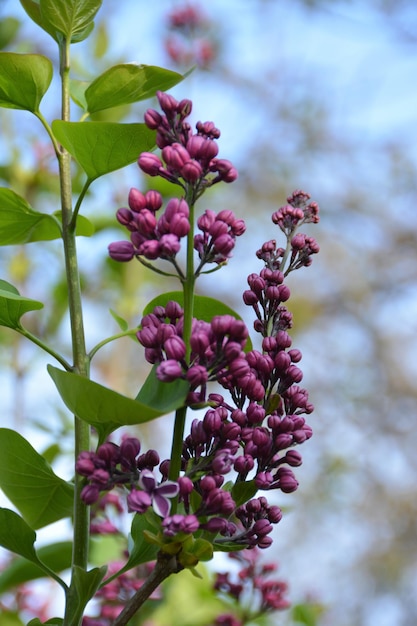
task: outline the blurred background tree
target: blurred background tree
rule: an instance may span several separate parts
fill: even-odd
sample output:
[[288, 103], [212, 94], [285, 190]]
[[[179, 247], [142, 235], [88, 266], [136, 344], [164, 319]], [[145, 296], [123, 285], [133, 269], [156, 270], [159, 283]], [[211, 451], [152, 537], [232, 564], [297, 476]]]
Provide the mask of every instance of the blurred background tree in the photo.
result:
[[[298, 473], [300, 488], [289, 500], [292, 506], [277, 529], [271, 555], [281, 563], [280, 574], [288, 579], [294, 603], [309, 599], [323, 604], [320, 626], [408, 626], [417, 623], [417, 475], [415, 421], [417, 414], [417, 251], [417, 5], [411, 0], [235, 0], [206, 3], [125, 1], [117, 4], [104, 0], [93, 40], [74, 49], [78, 79], [84, 80], [120, 60], [160, 65], [183, 71], [198, 65], [189, 78], [174, 89], [174, 95], [193, 99], [196, 119], [212, 119], [222, 131], [221, 155], [234, 161], [239, 170], [239, 180], [225, 192], [211, 194], [209, 208], [230, 208], [247, 220], [249, 233], [215, 287], [216, 296], [239, 310], [250, 326], [251, 321], [241, 302], [247, 274], [260, 268], [253, 252], [266, 240], [277, 236], [269, 216], [294, 188], [306, 189], [320, 204], [323, 218], [314, 234], [322, 249], [312, 268], [291, 278], [295, 344], [303, 351], [304, 382], [317, 409], [310, 420], [315, 432]], [[80, 238], [91, 345], [101, 338], [100, 329], [115, 324], [108, 312], [109, 307], [136, 324], [142, 307], [159, 289], [154, 277], [145, 271], [107, 261], [106, 245], [116, 237], [115, 209], [126, 204], [128, 189], [146, 185], [135, 165], [112, 175], [90, 189], [89, 215], [100, 232], [96, 245]], [[58, 181], [49, 164], [46, 138], [26, 118], [27, 142], [23, 144], [15, 116], [2, 111], [0, 115], [1, 141], [0, 182], [31, 199], [34, 207], [50, 202]], [[51, 388], [42, 378], [45, 391], [34, 406], [30, 391], [39, 386], [39, 373], [27, 375], [34, 360], [41, 358], [7, 331], [1, 331], [0, 341], [13, 351], [1, 350], [2, 364], [11, 366], [0, 378], [4, 394], [3, 420], [11, 409], [16, 424], [42, 423], [56, 401]], [[51, 302], [50, 292], [64, 300], [63, 279], [54, 269], [58, 249], [52, 242], [40, 257], [35, 244], [12, 258], [7, 247], [0, 251], [1, 276], [12, 280], [27, 296]], [[128, 340], [109, 346], [96, 364], [95, 377], [124, 392], [136, 392], [142, 372], [142, 349]], [[0, 45], [4, 50], [43, 52], [51, 44], [37, 35], [17, 3], [5, 0], [0, 8]], [[59, 344], [67, 342], [65, 311], [48, 304], [42, 332], [54, 334]], [[145, 432], [149, 445], [162, 437], [164, 419]], [[137, 121], [149, 104], [119, 111], [121, 116]], [[196, 10], [196, 22], [181, 24], [180, 10]], [[64, 433], [67, 425], [53, 418], [47, 427]], [[214, 289], [209, 279], [200, 288]], [[282, 614], [269, 623], [284, 623]], [[28, 392], [21, 396], [22, 380]]]

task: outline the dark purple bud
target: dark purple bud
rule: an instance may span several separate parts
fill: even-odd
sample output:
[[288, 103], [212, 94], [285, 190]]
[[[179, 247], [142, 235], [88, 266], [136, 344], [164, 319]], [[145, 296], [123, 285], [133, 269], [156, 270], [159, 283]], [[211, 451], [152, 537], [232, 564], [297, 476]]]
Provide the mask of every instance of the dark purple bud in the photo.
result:
[[144, 491], [134, 489], [128, 494], [127, 498], [128, 510], [132, 512], [145, 513], [152, 503], [152, 499], [150, 494]]
[[203, 215], [202, 215], [198, 218], [197, 223], [198, 228], [204, 232], [208, 232], [212, 226], [216, 218], [216, 213], [213, 211], [209, 209], [205, 211]]
[[271, 523], [278, 523], [282, 518], [282, 512], [281, 510], [278, 506], [274, 505], [270, 507], [269, 508], [267, 518]]
[[271, 473], [269, 472], [259, 472], [256, 477], [255, 480], [255, 485], [256, 485], [258, 489], [269, 489], [269, 488], [273, 481], [273, 477]]
[[246, 474], [252, 470], [254, 466], [254, 460], [252, 456], [247, 454], [240, 456], [236, 459], [234, 463], [234, 467], [235, 471], [242, 474]]
[[294, 450], [289, 450], [286, 454], [282, 461], [293, 467], [296, 467], [301, 465], [302, 463], [302, 459], [301, 455], [298, 451]]
[[142, 171], [151, 176], [159, 176], [160, 171], [164, 169], [162, 162], [155, 154], [148, 152], [143, 152], [138, 159], [138, 164]]
[[153, 260], [157, 259], [160, 255], [160, 246], [159, 241], [155, 239], [147, 240], [142, 242], [138, 248], [138, 254], [144, 257], [149, 260]]
[[93, 461], [94, 453], [85, 451], [80, 453], [76, 462], [75, 467], [77, 473], [83, 476], [89, 476], [93, 473], [95, 469], [95, 465]]
[[300, 350], [296, 349], [292, 349], [288, 351], [288, 355], [290, 356], [292, 362], [295, 363], [300, 362], [302, 358], [302, 354]]
[[182, 338], [177, 335], [168, 338], [164, 345], [164, 349], [168, 359], [180, 361], [185, 358], [186, 351], [186, 347], [184, 342]]
[[253, 306], [259, 302], [259, 300], [255, 293], [251, 290], [245, 290], [243, 293], [243, 300], [245, 304], [249, 306]]
[[277, 471], [275, 478], [279, 480], [278, 485], [281, 490], [285, 493], [289, 493], [293, 492], [297, 489], [299, 484], [294, 475], [292, 471], [288, 468], [284, 467], [280, 467]]
[[124, 226], [129, 227], [132, 223], [133, 222], [132, 230], [133, 230], [137, 229], [133, 221], [133, 214], [129, 209], [125, 208], [119, 208], [116, 213], [116, 217], [119, 223]]
[[196, 389], [195, 388], [205, 384], [208, 380], [208, 374], [207, 370], [204, 366], [200, 365], [195, 365], [190, 367], [186, 374], [186, 378], [189, 382], [192, 388]]
[[268, 536], [262, 536], [256, 543], [256, 545], [261, 549], [265, 549], [269, 547], [273, 542], [272, 538]]
[[153, 235], [155, 238], [155, 229], [157, 224], [157, 220], [153, 212], [148, 209], [143, 209], [140, 213], [135, 214], [135, 220], [137, 227], [141, 234], [145, 236], [149, 236]]
[[82, 500], [86, 505], [90, 505], [94, 503], [98, 500], [100, 493], [99, 487], [96, 485], [86, 485], [81, 491], [80, 496]]
[[216, 481], [213, 476], [210, 476], [206, 475], [201, 479], [200, 483], [200, 487], [203, 492], [208, 492], [216, 488]]
[[180, 171], [183, 166], [189, 161], [191, 157], [186, 148], [177, 142], [163, 148], [162, 152], [162, 156], [164, 160], [168, 167], [174, 169], [172, 170]]
[[146, 202], [144, 194], [135, 188], [131, 188], [128, 197], [128, 203], [131, 210], [137, 213], [144, 209], [146, 206]]
[[91, 480], [101, 485], [107, 485], [108, 482], [110, 478], [110, 476], [109, 472], [101, 468], [99, 468], [94, 470], [93, 474], [91, 476]]
[[171, 95], [160, 91], [156, 93], [160, 106], [169, 119], [174, 117], [177, 112], [178, 103], [176, 99]]
[[177, 361], [173, 360], [169, 360], [161, 362], [156, 371], [157, 378], [163, 382], [171, 382], [181, 377], [182, 373], [182, 369], [180, 365]]
[[181, 245], [178, 239], [178, 236], [173, 234], [163, 234], [159, 241], [159, 256], [163, 257], [168, 258], [174, 257], [179, 251], [181, 247]]
[[144, 117], [144, 121], [147, 127], [152, 130], [157, 130], [160, 125], [162, 121], [162, 117], [159, 112], [153, 109], [148, 109], [145, 113]]
[[177, 108], [177, 112], [180, 116], [182, 120], [183, 119], [187, 117], [191, 114], [192, 108], [192, 101], [188, 99], [183, 99], [178, 103]]
[[149, 210], [154, 212], [158, 210], [162, 206], [163, 200], [162, 195], [158, 192], [154, 190], [150, 190], [146, 192], [145, 197], [146, 206]]
[[236, 169], [229, 160], [222, 159], [213, 159], [212, 164], [209, 170], [218, 172], [218, 180], [228, 183], [230, 183], [236, 180], [238, 176], [238, 173]]
[[192, 159], [183, 165], [180, 171], [182, 178], [186, 181], [190, 183], [194, 183], [202, 177], [203, 171], [201, 166], [196, 160]]
[[266, 519], [263, 518], [256, 521], [252, 528], [253, 531], [259, 536], [265, 536], [270, 533], [273, 529], [273, 527], [270, 522]]
[[182, 497], [190, 495], [192, 492], [194, 487], [193, 483], [191, 479], [185, 476], [178, 477], [179, 493]]
[[133, 244], [129, 241], [120, 241], [111, 243], [108, 247], [109, 255], [113, 260], [121, 262], [126, 262], [131, 260], [135, 255], [135, 250]]
[[120, 456], [122, 464], [129, 466], [136, 466], [136, 458], [140, 452], [141, 446], [140, 442], [137, 438], [133, 437], [127, 437], [121, 442], [120, 449]]
[[177, 302], [173, 301], [169, 301], [166, 305], [165, 310], [165, 314], [171, 321], [176, 320], [182, 317], [183, 315], [183, 311], [179, 304]]
[[213, 245], [217, 253], [218, 253], [225, 257], [229, 255], [233, 249], [235, 245], [235, 241], [233, 237], [229, 234], [225, 233], [213, 240]]
[[187, 149], [191, 157], [203, 163], [207, 163], [217, 156], [218, 152], [218, 146], [216, 142], [208, 138], [201, 135], [192, 135], [189, 139], [187, 143]]
[[101, 459], [108, 465], [116, 464], [120, 457], [120, 451], [119, 447], [115, 444], [111, 442], [106, 442], [98, 447], [96, 454]]
[[260, 423], [264, 420], [265, 416], [265, 409], [258, 404], [254, 403], [250, 403], [246, 411], [248, 422], [252, 424]]

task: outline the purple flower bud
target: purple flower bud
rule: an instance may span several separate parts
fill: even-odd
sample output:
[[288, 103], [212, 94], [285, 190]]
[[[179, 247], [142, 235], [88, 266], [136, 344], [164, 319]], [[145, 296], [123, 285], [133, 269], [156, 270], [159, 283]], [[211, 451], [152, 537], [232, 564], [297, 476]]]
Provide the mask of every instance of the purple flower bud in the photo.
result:
[[90, 505], [94, 503], [98, 500], [100, 493], [99, 487], [96, 485], [86, 485], [81, 491], [80, 497], [85, 504]]
[[226, 233], [222, 235], [213, 240], [213, 246], [216, 252], [222, 256], [227, 257], [231, 252], [235, 246], [235, 240], [228, 234]]
[[121, 262], [126, 262], [131, 260], [135, 255], [135, 250], [133, 244], [129, 241], [120, 241], [111, 243], [108, 247], [109, 255], [113, 260]]
[[127, 498], [128, 510], [131, 512], [145, 513], [152, 503], [152, 499], [150, 494], [144, 491], [134, 489], [128, 494]]
[[194, 183], [201, 178], [203, 174], [203, 170], [200, 164], [196, 160], [192, 159], [185, 163], [182, 167], [180, 171], [182, 178], [186, 181], [190, 183]]
[[271, 523], [278, 523], [282, 518], [282, 512], [281, 510], [278, 506], [274, 505], [270, 507], [269, 508], [267, 518]]
[[171, 95], [158, 90], [156, 94], [161, 108], [166, 115], [167, 115], [168, 119], [172, 119], [177, 112], [178, 103], [176, 99]]
[[218, 174], [216, 182], [220, 180], [227, 183], [230, 183], [236, 180], [238, 176], [238, 172], [231, 162], [225, 159], [213, 159], [209, 170], [218, 172]]
[[245, 304], [249, 306], [254, 306], [260, 301], [254, 291], [250, 290], [245, 290], [243, 293], [243, 300]]
[[149, 260], [154, 260], [158, 258], [160, 254], [160, 246], [159, 242], [155, 239], [150, 239], [152, 240], [147, 240], [140, 244], [138, 248], [139, 255], [143, 256]]
[[203, 215], [202, 215], [198, 218], [197, 223], [198, 228], [204, 232], [209, 232], [209, 231], [213, 224], [216, 218], [216, 214], [214, 211], [210, 210], [206, 210]]
[[273, 528], [270, 522], [266, 519], [260, 519], [255, 522], [255, 523], [252, 528], [256, 535], [262, 537], [270, 533], [273, 529]]
[[177, 235], [171, 234], [163, 234], [159, 241], [159, 255], [163, 258], [170, 258], [175, 256], [179, 252], [181, 245], [178, 239]]
[[142, 152], [138, 159], [138, 164], [142, 171], [151, 176], [157, 176], [161, 173], [159, 172], [164, 169], [162, 162], [155, 154], [148, 152]]
[[299, 484], [294, 475], [292, 471], [288, 468], [284, 467], [280, 467], [277, 471], [276, 477], [274, 478], [278, 479], [278, 485], [281, 490], [285, 493], [289, 493], [293, 492], [297, 489]]
[[148, 190], [145, 195], [146, 206], [149, 210], [154, 212], [158, 210], [162, 206], [163, 200], [162, 195], [158, 192], [154, 190]]
[[95, 469], [95, 465], [93, 461], [94, 453], [85, 451], [80, 453], [76, 462], [75, 467], [76, 472], [81, 475], [88, 477], [93, 473]]
[[166, 341], [164, 345], [164, 349], [168, 359], [180, 361], [185, 358], [186, 351], [186, 347], [184, 342], [182, 338], [176, 335], [171, 337]]
[[255, 480], [255, 485], [256, 485], [258, 489], [269, 489], [273, 481], [273, 477], [271, 473], [269, 472], [259, 472], [256, 477]]
[[199, 527], [199, 523], [198, 518], [194, 515], [187, 515], [175, 514], [175, 515], [167, 517], [162, 521], [163, 534], [170, 537], [174, 536], [179, 533], [184, 533], [191, 534], [195, 532]]
[[171, 382], [181, 377], [182, 375], [182, 369], [180, 365], [177, 361], [171, 359], [162, 362], [157, 368], [156, 372], [157, 378], [163, 382]]
[[191, 157], [186, 148], [184, 148], [181, 144], [177, 143], [172, 144], [163, 148], [162, 152], [162, 156], [164, 160], [168, 167], [174, 169], [172, 170], [180, 171], [183, 166], [189, 161]]
[[208, 138], [201, 135], [192, 135], [189, 139], [187, 143], [187, 149], [191, 157], [203, 163], [207, 163], [217, 156], [218, 152], [218, 146], [216, 142]]
[[252, 470], [254, 466], [254, 458], [250, 455], [247, 454], [240, 456], [236, 459], [234, 463], [234, 467], [235, 471], [242, 474], [246, 474]]
[[298, 451], [294, 450], [288, 450], [286, 454], [282, 461], [289, 464], [290, 466], [295, 467], [300, 466], [302, 463], [302, 459], [301, 455]]
[[144, 119], [145, 123], [148, 128], [152, 130], [157, 130], [160, 125], [162, 121], [162, 117], [159, 112], [153, 109], [149, 109], [145, 112]]
[[94, 482], [104, 486], [105, 485], [109, 482], [110, 476], [109, 472], [103, 469], [99, 468], [94, 470], [93, 474], [91, 476], [91, 480], [95, 481]]
[[136, 467], [136, 458], [140, 451], [141, 447], [140, 441], [134, 437], [127, 437], [121, 442], [120, 449], [120, 455], [121, 463], [127, 467], [131, 466]]
[[102, 460], [108, 465], [116, 464], [120, 457], [120, 451], [119, 447], [115, 444], [111, 442], [106, 442], [98, 447], [97, 452], [97, 457]]
[[182, 497], [190, 495], [192, 492], [194, 487], [193, 483], [191, 479], [185, 476], [178, 477], [179, 493]]
[[156, 218], [153, 212], [148, 209], [144, 209], [140, 213], [135, 214], [135, 220], [137, 227], [141, 234], [148, 237], [154, 235], [157, 222]]
[[128, 197], [128, 203], [131, 210], [137, 213], [144, 209], [146, 206], [146, 202], [145, 197], [142, 192], [135, 188], [131, 188]]

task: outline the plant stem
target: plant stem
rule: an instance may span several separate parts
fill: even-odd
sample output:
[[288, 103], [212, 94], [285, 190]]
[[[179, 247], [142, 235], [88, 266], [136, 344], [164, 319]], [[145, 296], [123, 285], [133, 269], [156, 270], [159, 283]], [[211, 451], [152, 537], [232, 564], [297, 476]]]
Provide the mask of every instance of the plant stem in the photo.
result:
[[[70, 319], [74, 371], [88, 377], [89, 364], [86, 352], [83, 321], [81, 292], [77, 256], [75, 230], [75, 224], [72, 219], [73, 213], [72, 208], [71, 159], [69, 153], [61, 147], [58, 157], [61, 189], [62, 232], [68, 295], [68, 303]], [[82, 478], [76, 474], [75, 477], [73, 550], [72, 563], [73, 573], [76, 566], [86, 569], [88, 556], [89, 522], [88, 510], [80, 497], [82, 486]], [[69, 74], [70, 68], [69, 41], [65, 40], [60, 45], [60, 68], [62, 92], [62, 120], [70, 121]], [[81, 451], [89, 449], [90, 439], [90, 427], [74, 415], [75, 459]], [[64, 624], [70, 619], [68, 604]]]
[[155, 589], [167, 578], [172, 574], [180, 571], [174, 556], [159, 552], [158, 559], [152, 572], [142, 586], [128, 602], [125, 607], [113, 623], [113, 626], [125, 626], [133, 616], [150, 596]]
[[[189, 203], [189, 207], [190, 213], [189, 217], [190, 225], [190, 230], [187, 237], [186, 276], [182, 281], [183, 285], [184, 302], [183, 337], [186, 348], [186, 361], [189, 362], [191, 350], [190, 343], [194, 304], [195, 273], [194, 270], [194, 204]], [[180, 407], [176, 412], [174, 426], [169, 474], [169, 480], [177, 480], [181, 467], [181, 460], [185, 422], [186, 417], [187, 407]], [[172, 513], [176, 513], [176, 501], [174, 500], [172, 504]]]

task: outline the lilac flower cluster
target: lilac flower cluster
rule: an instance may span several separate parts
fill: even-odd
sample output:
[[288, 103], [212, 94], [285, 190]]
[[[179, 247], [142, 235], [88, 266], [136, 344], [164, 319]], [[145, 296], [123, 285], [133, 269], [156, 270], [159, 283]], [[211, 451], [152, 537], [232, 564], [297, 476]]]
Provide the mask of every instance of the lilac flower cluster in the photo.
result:
[[[129, 241], [112, 242], [109, 246], [109, 255], [115, 260], [125, 262], [134, 258], [151, 260], [162, 259], [172, 262], [180, 278], [184, 277], [175, 260], [181, 246], [181, 239], [187, 236], [190, 230], [191, 210], [195, 202], [207, 188], [221, 181], [229, 183], [237, 179], [237, 171], [229, 160], [217, 158], [219, 131], [212, 122], [197, 122], [195, 134], [187, 120], [193, 106], [190, 100], [178, 101], [169, 94], [158, 92], [157, 95], [163, 114], [153, 109], [146, 110], [145, 123], [151, 129], [156, 131], [156, 142], [161, 151], [161, 158], [152, 152], [143, 152], [138, 159], [139, 168], [150, 176], [159, 176], [182, 187], [184, 198], [173, 198], [169, 200], [161, 217], [157, 218], [155, 213], [162, 207], [163, 199], [159, 192], [151, 190], [144, 194], [134, 188], [129, 191], [128, 207], [117, 210], [117, 220], [131, 233]], [[227, 210], [216, 213], [208, 209], [196, 222], [202, 233], [194, 236], [194, 246], [201, 260], [196, 275], [206, 263], [223, 263], [230, 257], [235, 244], [235, 239], [246, 231], [244, 222], [235, 218], [232, 212]]]
[[286, 596], [288, 589], [287, 584], [281, 580], [271, 580], [270, 575], [276, 571], [277, 567], [275, 563], [261, 564], [259, 558], [260, 552], [256, 549], [229, 553], [229, 558], [239, 561], [242, 566], [234, 581], [230, 572], [216, 574], [214, 589], [224, 595], [234, 606], [236, 610], [232, 613], [224, 613], [218, 616], [215, 622], [215, 626], [242, 626], [264, 614], [274, 611], [287, 609], [290, 604]]

